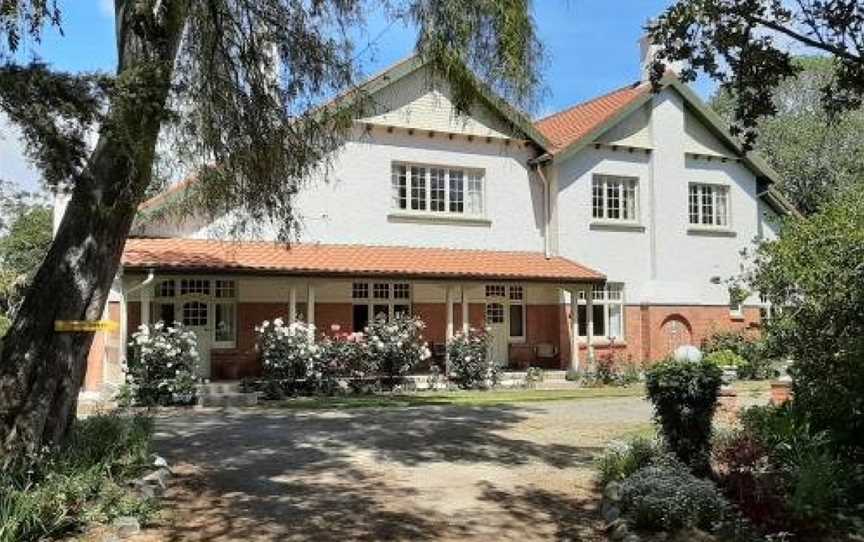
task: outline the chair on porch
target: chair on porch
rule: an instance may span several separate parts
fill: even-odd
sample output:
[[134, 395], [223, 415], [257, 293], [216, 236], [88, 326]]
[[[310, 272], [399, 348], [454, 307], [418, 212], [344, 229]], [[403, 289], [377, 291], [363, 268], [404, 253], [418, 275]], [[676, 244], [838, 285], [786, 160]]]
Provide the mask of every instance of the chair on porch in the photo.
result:
[[538, 363], [545, 367], [558, 367], [557, 361], [560, 353], [558, 347], [551, 343], [537, 343], [534, 348], [534, 353]]

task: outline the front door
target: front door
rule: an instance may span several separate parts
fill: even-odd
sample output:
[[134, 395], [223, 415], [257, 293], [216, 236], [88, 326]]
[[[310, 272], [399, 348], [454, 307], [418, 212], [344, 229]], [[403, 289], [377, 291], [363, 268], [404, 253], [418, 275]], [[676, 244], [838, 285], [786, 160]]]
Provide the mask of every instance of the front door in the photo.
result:
[[491, 350], [490, 355], [493, 361], [500, 367], [504, 367], [508, 364], [509, 352], [509, 342], [508, 331], [506, 321], [506, 307], [504, 303], [490, 302], [486, 304], [486, 324], [489, 329], [492, 339]]
[[181, 316], [183, 325], [190, 330], [195, 332], [197, 337], [199, 354], [198, 373], [201, 378], [211, 378], [210, 351], [211, 351], [213, 316], [210, 312], [211, 305], [205, 300], [190, 300], [184, 302], [181, 307]]

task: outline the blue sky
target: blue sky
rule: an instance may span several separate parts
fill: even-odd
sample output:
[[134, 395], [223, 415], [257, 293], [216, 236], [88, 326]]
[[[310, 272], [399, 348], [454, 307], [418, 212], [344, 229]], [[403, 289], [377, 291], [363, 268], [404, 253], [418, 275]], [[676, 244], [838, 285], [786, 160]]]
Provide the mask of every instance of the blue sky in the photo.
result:
[[[637, 80], [639, 76], [639, 54], [638, 41], [643, 32], [642, 28], [647, 19], [660, 13], [671, 0], [534, 0], [534, 13], [539, 35], [547, 54], [543, 68], [544, 87], [537, 115], [547, 114]], [[41, 44], [27, 43], [24, 49], [25, 56], [37, 55], [57, 68], [73, 71], [86, 70], [112, 71], [116, 61], [112, 0], [60, 0], [64, 21], [64, 37], [52, 31], [46, 34]], [[413, 30], [400, 24], [389, 24], [380, 17], [373, 17], [363, 35], [358, 38], [357, 49], [365, 49], [365, 72], [372, 73], [411, 53], [415, 38]], [[21, 156], [21, 149], [14, 132], [0, 118], [0, 177], [33, 188], [37, 183], [38, 176]], [[712, 87], [701, 81], [695, 88], [705, 97]], [[371, 39], [375, 43], [366, 48]]]

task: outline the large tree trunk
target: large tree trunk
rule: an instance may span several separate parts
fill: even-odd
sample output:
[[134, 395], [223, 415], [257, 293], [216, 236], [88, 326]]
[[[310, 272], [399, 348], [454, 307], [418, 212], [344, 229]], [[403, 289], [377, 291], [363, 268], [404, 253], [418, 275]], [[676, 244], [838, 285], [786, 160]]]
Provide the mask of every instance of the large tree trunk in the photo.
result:
[[61, 444], [75, 415], [78, 394], [83, 381], [87, 355], [93, 338], [92, 333], [55, 333], [55, 320], [95, 320], [100, 318], [134, 217], [151, 179], [155, 148], [165, 109], [174, 63], [187, 10], [177, 0], [161, 14], [143, 6], [151, 2], [137, 2], [117, 0], [118, 49], [119, 53], [117, 88], [111, 100], [109, 115], [84, 174], [76, 180], [69, 205], [49, 253], [37, 273], [5, 341], [0, 364], [0, 468], [44, 445]]

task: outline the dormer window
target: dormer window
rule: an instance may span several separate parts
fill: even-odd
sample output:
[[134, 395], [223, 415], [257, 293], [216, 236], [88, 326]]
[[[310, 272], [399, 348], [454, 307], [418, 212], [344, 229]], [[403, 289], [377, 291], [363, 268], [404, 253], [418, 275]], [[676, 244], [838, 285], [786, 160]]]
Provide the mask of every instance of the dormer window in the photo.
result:
[[392, 191], [392, 205], [395, 210], [420, 214], [437, 215], [449, 215], [479, 217], [484, 215], [484, 170], [440, 166], [436, 165], [423, 165], [404, 163], [393, 163], [391, 175]]

